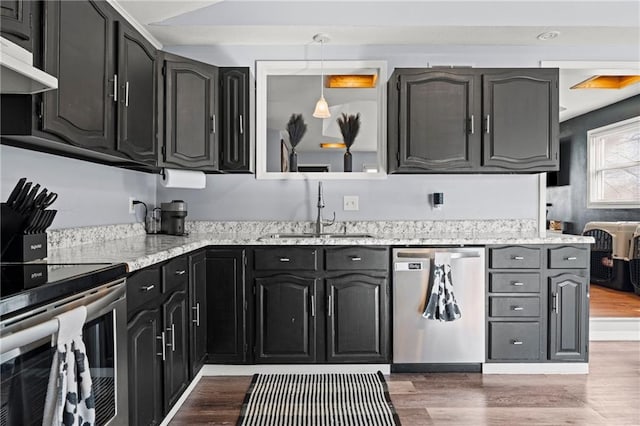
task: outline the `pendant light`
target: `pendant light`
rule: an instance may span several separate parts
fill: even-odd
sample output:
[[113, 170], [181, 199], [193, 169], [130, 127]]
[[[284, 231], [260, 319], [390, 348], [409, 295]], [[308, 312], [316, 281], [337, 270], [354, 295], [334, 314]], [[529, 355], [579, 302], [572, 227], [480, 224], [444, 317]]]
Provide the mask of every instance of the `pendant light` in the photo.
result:
[[313, 40], [320, 43], [321, 47], [321, 95], [320, 99], [316, 103], [315, 109], [312, 115], [316, 118], [327, 118], [331, 117], [328, 105], [324, 97], [323, 91], [324, 87], [323, 57], [323, 43], [330, 41], [328, 35], [320, 33], [313, 36]]

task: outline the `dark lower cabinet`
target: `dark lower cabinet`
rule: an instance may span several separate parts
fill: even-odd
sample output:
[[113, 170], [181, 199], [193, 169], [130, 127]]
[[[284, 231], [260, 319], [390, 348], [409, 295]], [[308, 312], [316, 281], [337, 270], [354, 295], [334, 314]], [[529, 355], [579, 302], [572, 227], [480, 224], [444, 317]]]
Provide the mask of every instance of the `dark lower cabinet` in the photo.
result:
[[164, 366], [164, 404], [167, 411], [171, 409], [188, 385], [189, 371], [188, 344], [187, 346], [188, 331], [187, 322], [188, 318], [187, 309], [187, 298], [186, 291], [175, 291], [163, 305], [163, 323], [165, 335], [166, 355]]
[[247, 361], [248, 344], [247, 339], [247, 300], [245, 296], [245, 249], [212, 249], [206, 251], [206, 295], [207, 327], [206, 338], [208, 361], [212, 363], [242, 363]]
[[250, 172], [250, 155], [249, 148], [250, 136], [249, 97], [249, 68], [222, 67], [219, 74], [220, 84], [220, 137], [219, 141], [220, 163], [220, 170], [231, 172]]
[[218, 68], [210, 65], [167, 54], [165, 54], [163, 67], [164, 81], [164, 147], [158, 163], [162, 166], [213, 171], [218, 169], [218, 143], [216, 119], [218, 106]]
[[333, 278], [327, 278], [326, 282], [327, 362], [347, 362], [384, 361], [388, 359], [388, 297], [388, 284], [386, 278], [357, 274], [352, 274]]
[[570, 273], [565, 273], [555, 276], [549, 277], [550, 314], [549, 319], [549, 358], [553, 360], [586, 360], [588, 346], [587, 333], [588, 302], [587, 298], [588, 278]]
[[32, 47], [31, 43], [33, 22], [32, 17], [32, 5], [33, 1], [29, 0], [0, 0], [0, 34], [11, 41], [30, 51]]
[[312, 363], [316, 361], [316, 323], [317, 281], [313, 278], [305, 278], [292, 275], [278, 275], [274, 276], [255, 279], [256, 297], [256, 350], [255, 357], [257, 362], [294, 363]]
[[189, 307], [190, 305], [189, 320], [190, 338], [189, 338], [190, 368], [190, 378], [194, 378], [205, 362], [207, 357], [208, 314], [209, 315], [207, 299], [207, 265], [206, 252], [203, 251], [189, 256]]
[[139, 312], [128, 324], [128, 348], [129, 354], [128, 358], [129, 374], [129, 425], [159, 425], [163, 418], [162, 367], [161, 317], [159, 309], [147, 309]]

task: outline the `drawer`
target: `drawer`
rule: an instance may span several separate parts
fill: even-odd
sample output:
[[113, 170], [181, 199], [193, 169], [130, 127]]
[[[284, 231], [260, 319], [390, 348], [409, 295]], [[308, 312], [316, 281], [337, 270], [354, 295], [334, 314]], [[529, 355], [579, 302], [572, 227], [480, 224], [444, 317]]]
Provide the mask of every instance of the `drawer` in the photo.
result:
[[188, 262], [186, 256], [181, 256], [170, 261], [162, 266], [163, 292], [167, 292], [177, 288], [185, 288], [188, 283]]
[[566, 269], [577, 268], [587, 268], [589, 259], [589, 249], [587, 248], [572, 246], [562, 246], [560, 247], [549, 248], [548, 255], [549, 268], [557, 269], [558, 268]]
[[387, 248], [342, 247], [340, 248], [328, 248], [325, 252], [325, 262], [326, 270], [332, 271], [337, 270], [388, 270], [390, 260]]
[[152, 300], [161, 294], [160, 269], [156, 267], [157, 268], [148, 268], [134, 273], [126, 279], [127, 307], [129, 312], [133, 312], [138, 307]]
[[540, 360], [540, 334], [541, 330], [539, 322], [490, 322], [489, 327], [490, 341], [489, 358], [496, 360]]
[[495, 293], [540, 293], [540, 273], [507, 273], [491, 272], [489, 275], [489, 291]]
[[536, 248], [520, 246], [507, 246], [509, 247], [494, 248], [490, 248], [490, 268], [539, 269], [541, 266], [541, 248], [535, 247]]
[[540, 317], [540, 297], [512, 297], [492, 296], [490, 298], [489, 315], [493, 317]]
[[312, 248], [284, 247], [271, 247], [267, 248], [254, 249], [254, 270], [305, 270], [314, 271], [318, 270], [318, 260], [317, 249]]

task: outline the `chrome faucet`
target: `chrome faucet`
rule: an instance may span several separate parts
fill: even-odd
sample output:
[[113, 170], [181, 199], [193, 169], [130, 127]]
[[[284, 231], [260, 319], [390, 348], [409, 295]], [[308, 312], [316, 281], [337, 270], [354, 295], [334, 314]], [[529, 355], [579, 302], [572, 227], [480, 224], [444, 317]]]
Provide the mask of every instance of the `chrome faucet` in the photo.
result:
[[317, 236], [323, 234], [324, 227], [333, 225], [335, 222], [335, 210], [333, 213], [333, 220], [326, 222], [324, 221], [322, 215], [322, 210], [325, 206], [323, 196], [323, 186], [322, 182], [318, 182], [318, 193], [317, 214], [317, 218], [315, 226], [315, 232]]

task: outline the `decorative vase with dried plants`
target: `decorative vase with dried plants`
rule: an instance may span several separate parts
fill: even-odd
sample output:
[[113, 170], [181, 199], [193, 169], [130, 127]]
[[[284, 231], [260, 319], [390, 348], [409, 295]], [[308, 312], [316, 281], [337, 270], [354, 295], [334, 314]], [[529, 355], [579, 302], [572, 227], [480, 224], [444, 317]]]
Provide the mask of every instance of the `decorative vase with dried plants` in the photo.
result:
[[289, 140], [291, 145], [292, 151], [290, 155], [290, 161], [289, 168], [291, 172], [297, 172], [297, 153], [295, 149], [299, 143], [306, 132], [307, 126], [304, 121], [302, 114], [292, 114], [287, 124], [287, 131], [289, 135]]
[[360, 121], [360, 114], [350, 115], [343, 113], [337, 120], [346, 148], [346, 151], [344, 155], [344, 172], [352, 172], [352, 156], [350, 149], [354, 142], [359, 130], [361, 122]]

